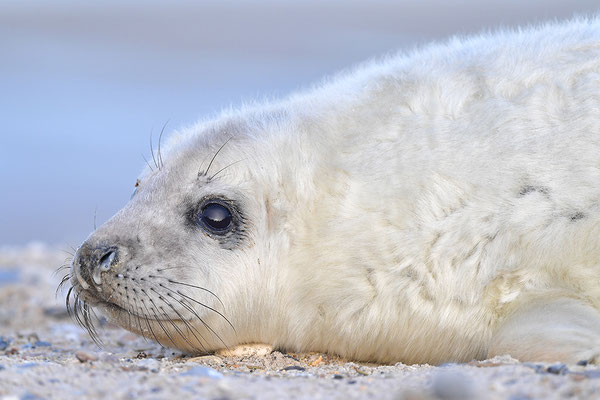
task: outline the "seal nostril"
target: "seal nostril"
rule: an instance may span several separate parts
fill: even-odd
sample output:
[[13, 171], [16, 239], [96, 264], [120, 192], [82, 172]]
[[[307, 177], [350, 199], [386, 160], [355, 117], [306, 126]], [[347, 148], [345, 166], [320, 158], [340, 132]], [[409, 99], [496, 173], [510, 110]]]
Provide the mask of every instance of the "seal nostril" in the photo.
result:
[[116, 256], [116, 251], [112, 250], [111, 250], [100, 258], [99, 266], [102, 271], [107, 271], [111, 268], [114, 263]]
[[111, 248], [100, 248], [95, 251], [101, 254], [98, 259], [98, 265], [93, 269], [92, 278], [93, 282], [98, 286], [102, 284], [102, 280], [101, 276], [102, 272], [106, 272], [110, 270], [117, 262], [117, 249], [113, 247]]

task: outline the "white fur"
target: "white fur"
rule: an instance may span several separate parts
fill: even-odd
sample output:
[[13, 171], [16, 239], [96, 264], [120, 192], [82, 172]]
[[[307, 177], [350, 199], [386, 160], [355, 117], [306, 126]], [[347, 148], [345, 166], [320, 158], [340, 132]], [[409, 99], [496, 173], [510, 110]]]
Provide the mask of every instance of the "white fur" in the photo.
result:
[[[228, 344], [262, 342], [293, 351], [328, 351], [353, 359], [386, 362], [428, 362], [463, 361], [506, 353], [525, 359], [576, 361], [581, 358], [593, 358], [600, 350], [600, 51], [600, 19], [581, 20], [452, 40], [411, 53], [371, 63], [311, 90], [281, 101], [230, 111], [217, 120], [204, 122], [174, 135], [164, 155], [164, 169], [142, 173], [140, 191], [132, 203], [97, 233], [106, 237], [125, 226], [148, 222], [161, 229], [177, 231], [175, 214], [162, 215], [167, 204], [195, 190], [241, 198], [248, 220], [249, 242], [239, 248], [222, 250], [202, 233], [179, 242], [198, 270], [185, 272], [185, 278], [218, 294], [237, 333], [211, 312], [195, 307]], [[231, 137], [215, 159], [210, 171], [227, 168], [196, 190], [197, 170]], [[208, 349], [223, 347], [207, 332], [204, 344]], [[205, 301], [217, 308], [219, 304], [206, 295]], [[533, 336], [540, 351], [530, 350]], [[191, 349], [180, 340], [179, 347]]]

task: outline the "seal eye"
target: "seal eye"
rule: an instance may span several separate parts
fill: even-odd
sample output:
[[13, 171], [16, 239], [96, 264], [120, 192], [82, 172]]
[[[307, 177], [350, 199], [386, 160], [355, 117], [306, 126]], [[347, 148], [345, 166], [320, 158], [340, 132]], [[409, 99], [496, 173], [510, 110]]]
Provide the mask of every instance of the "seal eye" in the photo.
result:
[[208, 203], [202, 208], [198, 217], [202, 224], [209, 230], [214, 233], [223, 233], [232, 225], [232, 216], [230, 210], [226, 207], [217, 203]]

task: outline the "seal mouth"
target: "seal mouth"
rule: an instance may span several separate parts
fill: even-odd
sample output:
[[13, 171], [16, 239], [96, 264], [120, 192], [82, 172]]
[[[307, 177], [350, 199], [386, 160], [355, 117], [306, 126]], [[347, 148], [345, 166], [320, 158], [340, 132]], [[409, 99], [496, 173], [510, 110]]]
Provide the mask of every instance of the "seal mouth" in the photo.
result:
[[[107, 320], [100, 315], [104, 315], [112, 323], [130, 331], [157, 342], [163, 346], [187, 351], [207, 353], [213, 349], [228, 346], [218, 332], [209, 325], [208, 316], [195, 309], [195, 304], [215, 313], [230, 325], [235, 334], [235, 329], [223, 313], [188, 294], [176, 288], [170, 288], [161, 282], [147, 287], [142, 287], [136, 282], [127, 282], [124, 293], [112, 286], [102, 286], [103, 281], [98, 282], [94, 279], [86, 280], [78, 268], [71, 266], [71, 270], [63, 278], [57, 290], [63, 285], [70, 284], [65, 300], [68, 313], [82, 328], [86, 329], [93, 341], [99, 346], [104, 345], [97, 330]], [[223, 305], [217, 295], [207, 289], [187, 283], [168, 279], [169, 283], [197, 289], [212, 295]], [[151, 274], [138, 279], [142, 281], [148, 278], [157, 278]], [[133, 292], [127, 292], [127, 284]], [[118, 280], [117, 287], [123, 284]], [[107, 263], [113, 261], [107, 258]], [[123, 276], [114, 275], [118, 278]], [[130, 287], [137, 284], [134, 288]]]

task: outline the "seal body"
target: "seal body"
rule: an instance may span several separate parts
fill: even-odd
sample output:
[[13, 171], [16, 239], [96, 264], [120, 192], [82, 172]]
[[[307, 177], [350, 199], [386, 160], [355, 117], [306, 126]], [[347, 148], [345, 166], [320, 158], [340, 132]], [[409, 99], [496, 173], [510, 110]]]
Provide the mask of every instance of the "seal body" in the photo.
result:
[[76, 253], [71, 272], [76, 304], [97, 306], [123, 327], [189, 352], [209, 351], [238, 344], [260, 342], [285, 350], [330, 352], [352, 359], [381, 362], [430, 363], [473, 360], [506, 353], [522, 360], [575, 362], [584, 358], [594, 361], [600, 347], [600, 21], [594, 18], [460, 39], [366, 65], [283, 101], [246, 107], [172, 134], [167, 147], [140, 176], [136, 195], [124, 208], [89, 237]]

